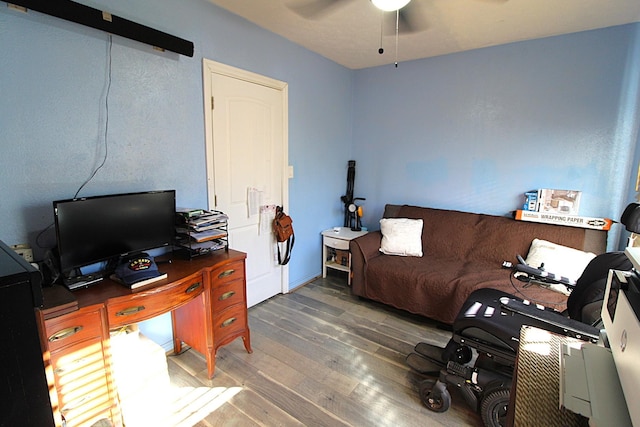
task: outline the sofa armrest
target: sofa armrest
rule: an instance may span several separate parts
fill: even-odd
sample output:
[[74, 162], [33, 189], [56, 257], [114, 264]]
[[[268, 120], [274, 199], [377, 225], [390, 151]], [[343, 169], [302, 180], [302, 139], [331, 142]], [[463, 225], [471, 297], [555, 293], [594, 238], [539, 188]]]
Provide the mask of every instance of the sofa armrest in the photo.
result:
[[351, 270], [352, 278], [351, 282], [353, 295], [366, 296], [366, 291], [365, 287], [366, 283], [365, 278], [366, 265], [369, 260], [382, 254], [379, 252], [382, 236], [381, 231], [373, 231], [350, 241], [351, 263]]

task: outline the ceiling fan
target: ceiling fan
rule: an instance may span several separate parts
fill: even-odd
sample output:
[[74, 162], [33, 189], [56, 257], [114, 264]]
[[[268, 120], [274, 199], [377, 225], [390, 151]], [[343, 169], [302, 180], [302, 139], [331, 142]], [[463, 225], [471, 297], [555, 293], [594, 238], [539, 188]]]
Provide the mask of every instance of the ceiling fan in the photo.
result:
[[[420, 9], [420, 0], [368, 0], [377, 8], [381, 11], [381, 16], [384, 21], [382, 25], [386, 34], [390, 34], [395, 33], [396, 14], [398, 18], [398, 29], [400, 33], [411, 33], [426, 30], [428, 26], [423, 13]], [[304, 18], [314, 20], [320, 19], [334, 11], [346, 5], [351, 2], [364, 0], [306, 0], [304, 1], [296, 0], [288, 2], [287, 7]]]
[[[426, 30], [427, 24], [423, 14], [419, 9], [419, 0], [370, 0], [373, 5], [381, 11], [380, 41], [379, 54], [383, 54], [384, 50], [382, 46], [382, 38], [384, 34], [395, 34], [396, 56], [395, 66], [398, 66], [397, 60], [398, 42], [399, 34], [404, 33], [411, 33]], [[294, 12], [307, 19], [319, 19], [349, 2], [357, 0], [308, 0], [302, 3], [298, 1], [287, 6]]]
[[[427, 0], [369, 0], [381, 13], [380, 28], [380, 46], [378, 50], [379, 55], [384, 53], [383, 43], [383, 35], [395, 35], [395, 52], [396, 56], [395, 67], [397, 67], [398, 47], [399, 35], [419, 32], [428, 29], [428, 25], [425, 10], [422, 9], [421, 3]], [[287, 0], [287, 7], [304, 18], [314, 20], [322, 18], [352, 2], [366, 0]], [[509, 0], [475, 0], [493, 3], [505, 3]]]

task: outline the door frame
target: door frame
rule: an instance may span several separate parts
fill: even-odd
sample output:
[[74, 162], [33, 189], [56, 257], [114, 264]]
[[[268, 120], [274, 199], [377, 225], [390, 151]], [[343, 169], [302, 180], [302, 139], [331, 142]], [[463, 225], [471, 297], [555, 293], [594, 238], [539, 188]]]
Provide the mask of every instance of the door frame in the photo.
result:
[[[205, 149], [208, 207], [214, 206], [215, 196], [215, 190], [213, 148], [213, 114], [212, 101], [214, 94], [211, 79], [211, 74], [218, 74], [271, 88], [280, 91], [282, 98], [283, 141], [282, 176], [282, 204], [285, 212], [289, 212], [289, 187], [288, 182], [289, 178], [288, 153], [288, 84], [284, 82], [255, 73], [211, 60], [203, 58], [203, 92], [205, 127]], [[289, 264], [281, 267], [281, 291], [284, 295], [289, 292]]]

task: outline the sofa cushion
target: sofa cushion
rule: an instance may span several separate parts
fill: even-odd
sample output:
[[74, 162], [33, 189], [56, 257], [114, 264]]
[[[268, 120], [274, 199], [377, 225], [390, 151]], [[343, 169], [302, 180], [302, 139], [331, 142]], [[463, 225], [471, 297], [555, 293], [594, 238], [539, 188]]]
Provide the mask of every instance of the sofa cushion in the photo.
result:
[[466, 259], [473, 246], [474, 230], [477, 224], [478, 219], [476, 215], [455, 211], [449, 211], [403, 205], [398, 213], [403, 217], [423, 220], [423, 254], [443, 258]]
[[532, 240], [536, 238], [558, 243], [575, 248], [584, 248], [585, 230], [580, 228], [538, 223], [518, 221], [511, 218], [449, 210], [444, 210], [404, 205], [398, 211], [397, 215], [404, 218], [423, 219], [423, 254], [490, 264], [499, 268], [503, 261], [515, 261], [518, 254], [524, 256], [528, 252]]
[[566, 296], [535, 286], [525, 288], [525, 284], [511, 278], [510, 271], [483, 263], [462, 261], [454, 258], [442, 258], [425, 254], [422, 258], [377, 256], [368, 262], [367, 298], [448, 324], [452, 324], [464, 302], [474, 290], [482, 288], [493, 288], [561, 311], [566, 308]]
[[382, 218], [380, 222], [382, 237], [380, 251], [385, 254], [389, 255], [412, 256], [422, 257], [422, 237], [423, 223], [422, 219], [394, 218]]
[[571, 282], [576, 282], [588, 264], [596, 255], [590, 252], [586, 252], [575, 249], [537, 238], [533, 240], [526, 259], [526, 263], [533, 267], [538, 268], [543, 265], [545, 271], [568, 278]]
[[[446, 306], [450, 305], [449, 298], [452, 290], [447, 287], [447, 283], [454, 279], [460, 264], [458, 260], [450, 258], [446, 259], [438, 258], [424, 254], [423, 258], [413, 257], [394, 257], [382, 255], [369, 260], [367, 272], [367, 292], [366, 297], [413, 313], [425, 315], [435, 320], [445, 320], [442, 315], [443, 301]], [[446, 317], [448, 321], [453, 320]]]

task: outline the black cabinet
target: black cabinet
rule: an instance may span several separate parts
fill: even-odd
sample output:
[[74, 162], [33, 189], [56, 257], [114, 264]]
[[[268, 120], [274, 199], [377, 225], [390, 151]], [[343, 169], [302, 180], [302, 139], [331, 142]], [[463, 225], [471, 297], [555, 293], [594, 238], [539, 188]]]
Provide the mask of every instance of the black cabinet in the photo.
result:
[[0, 350], [0, 386], [3, 396], [0, 400], [0, 426], [53, 426], [54, 424], [36, 320], [35, 308], [42, 305], [41, 275], [39, 271], [26, 262], [4, 243], [0, 241], [0, 342], [3, 346]]

